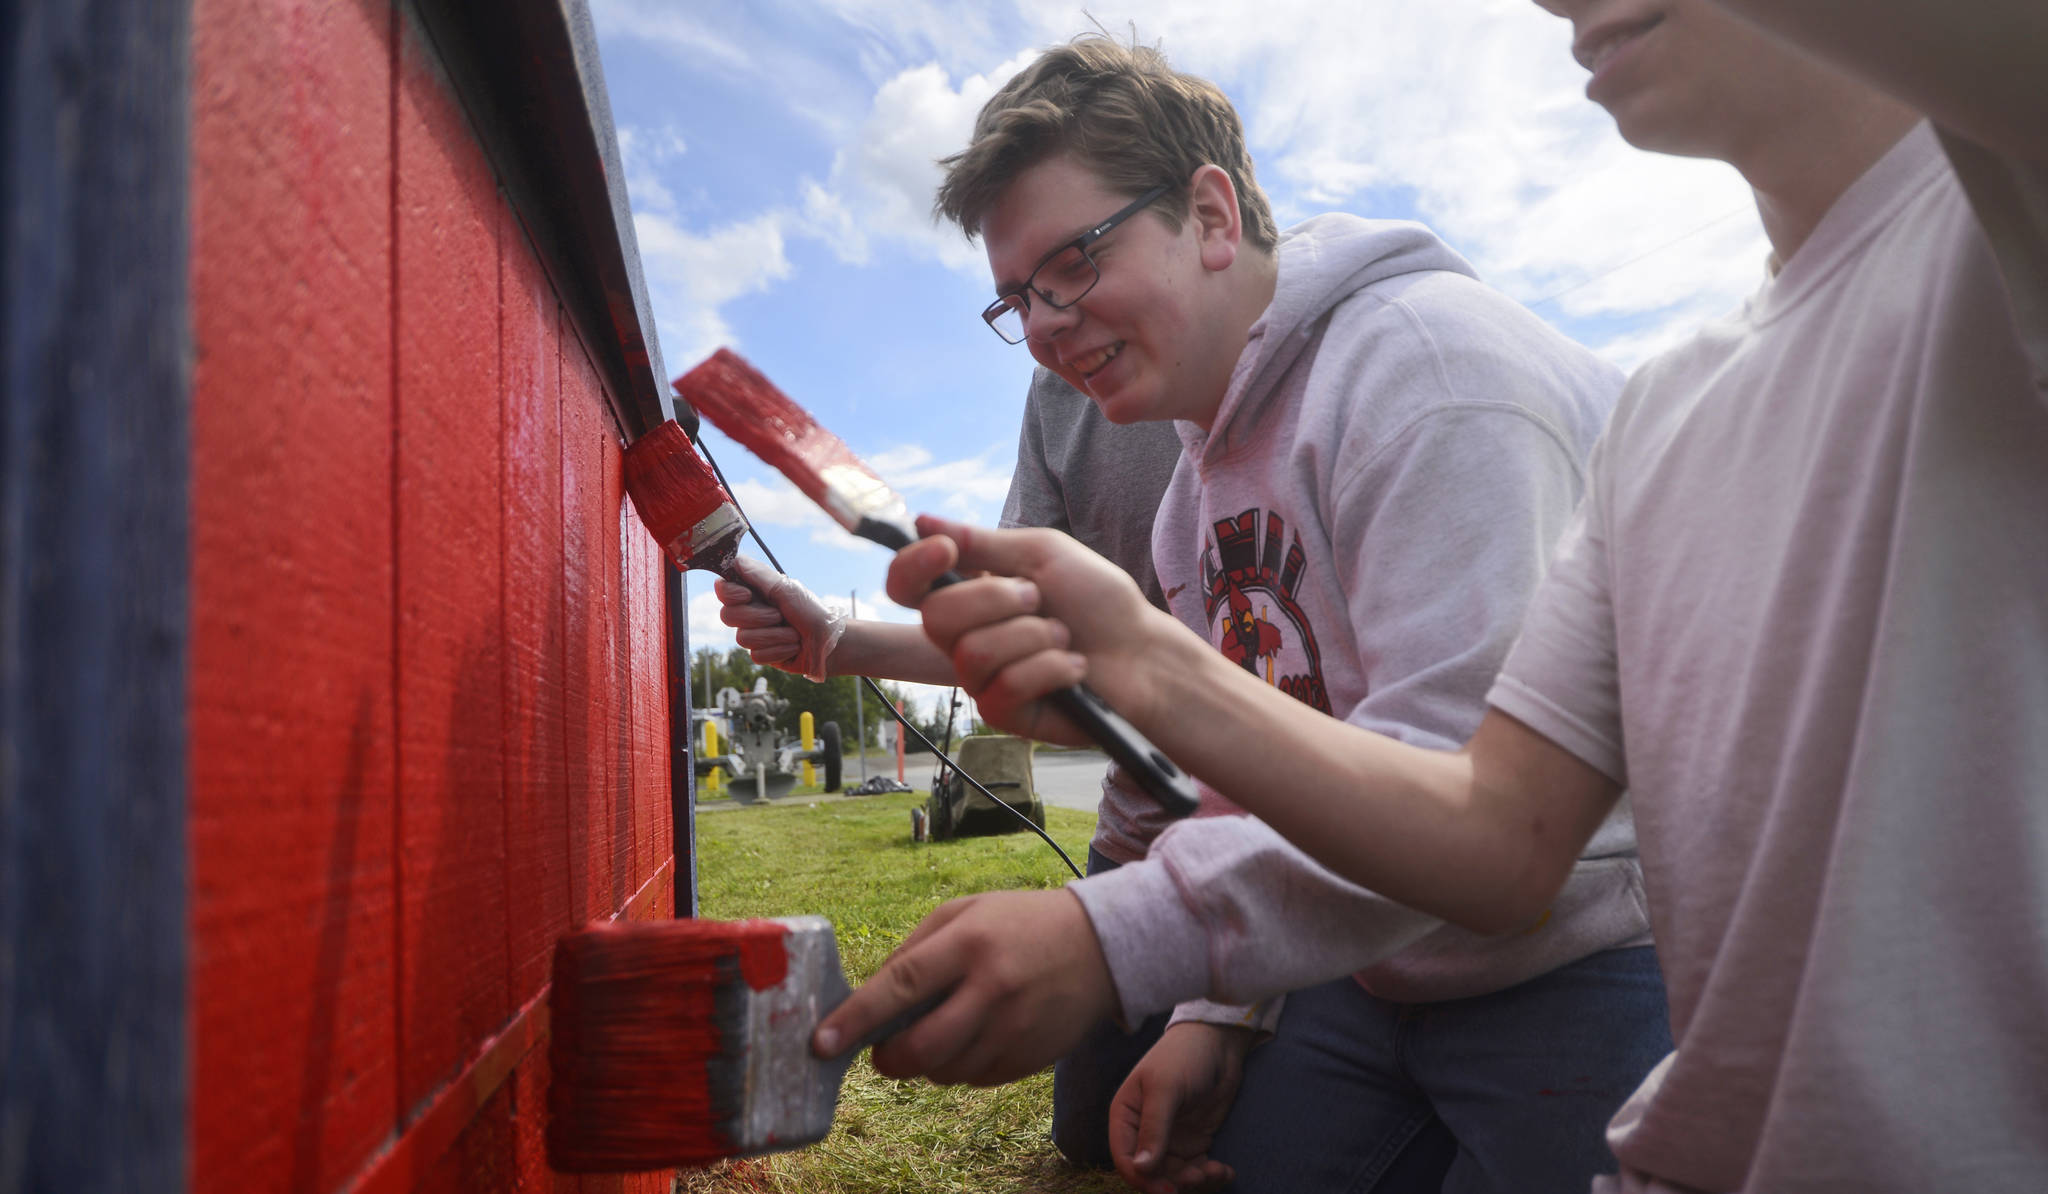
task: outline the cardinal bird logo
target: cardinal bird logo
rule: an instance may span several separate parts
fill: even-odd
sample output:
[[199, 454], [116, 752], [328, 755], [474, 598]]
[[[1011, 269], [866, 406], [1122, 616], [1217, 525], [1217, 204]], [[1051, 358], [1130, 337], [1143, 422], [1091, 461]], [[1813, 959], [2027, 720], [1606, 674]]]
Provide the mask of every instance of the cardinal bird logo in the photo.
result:
[[1202, 560], [1204, 607], [1218, 647], [1227, 658], [1305, 703], [1326, 713], [1332, 712], [1323, 679], [1315, 630], [1295, 597], [1308, 563], [1297, 532], [1290, 537], [1282, 515], [1254, 508], [1212, 524], [1210, 541], [1204, 545]]

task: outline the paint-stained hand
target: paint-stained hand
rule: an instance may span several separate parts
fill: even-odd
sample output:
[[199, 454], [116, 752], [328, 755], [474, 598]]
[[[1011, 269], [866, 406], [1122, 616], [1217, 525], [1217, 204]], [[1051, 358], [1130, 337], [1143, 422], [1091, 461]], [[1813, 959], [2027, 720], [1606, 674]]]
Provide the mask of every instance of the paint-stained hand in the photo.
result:
[[1108, 1136], [1116, 1168], [1130, 1185], [1149, 1194], [1206, 1194], [1227, 1185], [1235, 1176], [1231, 1167], [1207, 1155], [1211, 1143], [1234, 1102], [1243, 1071], [1243, 1059], [1257, 1038], [1250, 1029], [1187, 1021], [1171, 1026], [1128, 1076], [1111, 1103]]
[[[926, 635], [947, 656], [985, 721], [1014, 733], [1051, 742], [1079, 745], [1089, 740], [1041, 697], [1086, 679], [1107, 702], [1144, 732], [1152, 714], [1163, 707], [1153, 649], [1164, 636], [1191, 636], [1168, 616], [1150, 605], [1134, 581], [1118, 567], [1061, 532], [1039, 529], [987, 530], [922, 515], [917, 527], [926, 537], [898, 552], [888, 574], [891, 599], [920, 609]], [[955, 567], [992, 573], [936, 590], [929, 587], [942, 572]]]
[[997, 1085], [1035, 1073], [1069, 1051], [1092, 1026], [1117, 1011], [1113, 985], [1097, 938], [1079, 899], [1066, 890], [993, 892], [954, 900], [933, 911], [865, 984], [820, 1024], [812, 1043], [819, 1056], [832, 1057], [900, 1013], [935, 995], [951, 992], [932, 1012], [874, 1048], [875, 1069], [892, 1078], [924, 1076], [939, 1084]]
[[736, 558], [734, 569], [744, 585], [721, 579], [714, 583], [714, 592], [721, 603], [720, 621], [736, 630], [735, 640], [756, 664], [772, 666], [822, 682], [829, 674], [829, 660], [848, 623], [845, 614], [824, 605], [805, 586], [764, 563], [744, 556]]

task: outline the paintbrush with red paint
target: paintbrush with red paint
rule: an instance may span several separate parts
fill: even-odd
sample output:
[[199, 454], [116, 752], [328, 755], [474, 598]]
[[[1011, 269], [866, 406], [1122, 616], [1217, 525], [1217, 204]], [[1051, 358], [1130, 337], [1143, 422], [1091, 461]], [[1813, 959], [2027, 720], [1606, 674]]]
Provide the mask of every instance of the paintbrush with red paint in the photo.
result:
[[[776, 468], [850, 532], [896, 551], [918, 538], [906, 503], [840, 440], [733, 351], [722, 348], [673, 383], [677, 394], [731, 437]], [[1051, 693], [1054, 704], [1108, 753], [1172, 817], [1188, 816], [1199, 806], [1191, 781], [1178, 767], [1084, 684]], [[941, 575], [935, 588], [960, 581], [957, 572]]]
[[551, 990], [547, 1152], [550, 1166], [561, 1172], [631, 1172], [707, 1165], [723, 1159], [803, 1147], [829, 1134], [843, 1077], [860, 1048], [898, 1032], [939, 1002], [928, 1000], [831, 1059], [814, 1057], [809, 1040], [819, 1021], [850, 994], [830, 923], [820, 916], [729, 922], [695, 920], [610, 922], [567, 935], [555, 947]]
[[624, 485], [645, 527], [679, 569], [705, 569], [737, 582], [733, 569], [740, 539], [748, 529], [746, 521], [713, 472], [697, 454], [684, 428], [670, 419], [637, 439], [624, 451]]

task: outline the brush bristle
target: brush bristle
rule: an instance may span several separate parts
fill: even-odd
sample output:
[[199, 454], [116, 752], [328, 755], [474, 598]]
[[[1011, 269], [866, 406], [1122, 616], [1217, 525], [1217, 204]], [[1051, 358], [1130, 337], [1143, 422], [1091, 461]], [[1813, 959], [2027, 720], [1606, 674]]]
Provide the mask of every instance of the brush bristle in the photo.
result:
[[637, 439], [625, 452], [624, 484], [644, 525], [678, 569], [704, 568], [735, 579], [734, 567], [740, 540], [748, 526], [715, 474], [700, 460], [681, 426], [672, 419]]
[[740, 1152], [736, 1119], [744, 1109], [749, 995], [781, 981], [786, 968], [785, 925], [763, 920], [732, 922], [677, 920], [657, 922], [612, 922], [567, 935], [556, 946], [549, 1003], [551, 1024], [548, 1149], [549, 1164], [560, 1172], [633, 1172], [708, 1164]]
[[868, 472], [839, 438], [824, 430], [810, 415], [743, 358], [729, 349], [722, 348], [673, 382], [676, 392], [728, 435], [782, 473], [812, 500], [829, 506], [826, 470], [835, 466], [848, 466]]
[[636, 439], [624, 454], [624, 484], [641, 519], [656, 540], [665, 545], [685, 535], [729, 500], [721, 484], [696, 452], [680, 425], [671, 419]]

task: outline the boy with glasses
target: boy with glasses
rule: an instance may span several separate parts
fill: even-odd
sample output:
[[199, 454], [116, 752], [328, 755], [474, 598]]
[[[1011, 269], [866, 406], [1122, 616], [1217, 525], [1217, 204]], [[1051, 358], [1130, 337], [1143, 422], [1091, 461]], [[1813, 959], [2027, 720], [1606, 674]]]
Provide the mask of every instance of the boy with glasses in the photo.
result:
[[[1089, 36], [1046, 53], [988, 102], [968, 148], [948, 161], [937, 209], [984, 244], [998, 293], [983, 318], [1120, 424], [1173, 421], [1184, 451], [1153, 528], [1153, 559], [1171, 610], [1248, 680], [1317, 712], [1424, 746], [1450, 747], [1469, 734], [1551, 545], [1581, 494], [1581, 462], [1605, 418], [1620, 375], [1475, 278], [1463, 260], [1420, 226], [1326, 214], [1280, 233], [1255, 182], [1235, 111], [1210, 83], [1172, 71], [1156, 52]], [[1152, 1010], [1166, 990], [1297, 986], [1275, 976], [1341, 973], [1346, 956], [1376, 965], [1262, 1008], [1187, 1003], [1116, 1096], [1116, 1115], [1178, 1124], [1179, 1177], [1215, 1182], [1235, 1167], [1239, 1191], [1317, 1189], [1384, 1179], [1381, 1189], [1579, 1190], [1608, 1160], [1599, 1125], [1669, 1044], [1626, 813], [1611, 818], [1552, 907], [1516, 937], [1491, 940], [1408, 911], [1336, 878], [1209, 790], [1205, 817], [1176, 828], [1140, 857], [1054, 893], [1008, 893], [1026, 902], [1061, 901], [1078, 936], [1042, 935], [1030, 919], [987, 939], [996, 969], [1021, 974], [1047, 945], [1080, 946], [1131, 1009]], [[989, 1048], [1056, 1057], [1110, 1006]], [[1220, 720], [1203, 727], [1254, 767], [1272, 760], [1267, 744]], [[966, 1056], [926, 1067], [939, 1079], [1012, 1076]], [[955, 995], [1007, 1002], [1000, 977]]]
[[[1032, 588], [992, 578], [926, 603], [926, 628], [954, 653], [986, 716], [1066, 736], [1031, 698], [1081, 672], [1164, 750], [1262, 813], [1330, 866], [1416, 906], [1481, 929], [1510, 929], [1543, 903], [1626, 782], [1632, 795], [1678, 1044], [1614, 1120], [1610, 1135], [1624, 1172], [1602, 1189], [1630, 1191], [2038, 1191], [2048, 1187], [2048, 818], [2048, 613], [2048, 92], [2040, 87], [2048, 14], [2040, 4], [1709, 0], [1544, 0], [1570, 20], [1591, 96], [1640, 147], [1727, 160], [1751, 183], [1773, 248], [1769, 278], [1748, 305], [1637, 372], [1592, 463], [1587, 498], [1489, 698], [1494, 707], [1461, 752], [1433, 751], [1307, 719], [1212, 661], [1166, 619], [1138, 619], [1090, 560], [1054, 537], [960, 529], [961, 563], [1035, 578]], [[971, 907], [950, 913], [900, 958], [910, 977], [981, 986], [954, 973]], [[1254, 770], [1187, 726], [1213, 708], [1278, 746], [1279, 766]], [[902, 1073], [978, 1034], [957, 1012], [885, 1060]], [[837, 1038], [924, 984], [879, 974], [873, 992], [822, 1027]], [[899, 554], [891, 590], [911, 596], [955, 553], [937, 540]], [[1027, 987], [1090, 1007], [1087, 982], [1042, 960], [1061, 986], [1008, 980], [1013, 1004]], [[1019, 617], [1044, 606], [1061, 625]]]

